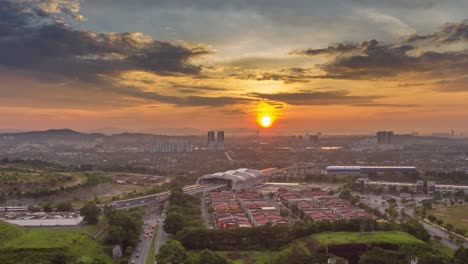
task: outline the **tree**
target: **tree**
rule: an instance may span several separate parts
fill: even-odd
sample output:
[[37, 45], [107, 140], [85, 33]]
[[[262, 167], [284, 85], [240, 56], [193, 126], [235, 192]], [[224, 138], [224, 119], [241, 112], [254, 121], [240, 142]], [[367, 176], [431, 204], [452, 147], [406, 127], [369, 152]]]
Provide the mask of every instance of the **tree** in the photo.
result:
[[453, 264], [464, 264], [468, 258], [468, 249], [463, 247], [461, 247], [457, 249], [454, 254], [453, 261], [452, 259]]
[[56, 211], [59, 212], [70, 212], [74, 210], [72, 204], [69, 202], [63, 202], [56, 205]]
[[143, 223], [141, 215], [137, 212], [126, 211], [120, 210], [114, 210], [108, 215], [109, 221], [109, 231], [106, 240], [107, 243], [116, 244], [120, 244], [124, 251], [129, 247], [134, 247], [138, 242], [138, 237], [142, 230]]
[[299, 213], [299, 209], [297, 205], [295, 205], [295, 204], [291, 206], [291, 210], [293, 214], [297, 215]]
[[228, 264], [229, 262], [227, 259], [222, 256], [211, 251], [211, 250], [206, 249], [200, 254], [199, 259], [199, 264]]
[[446, 228], [448, 231], [452, 231], [453, 229], [453, 225], [451, 224], [446, 224]]
[[280, 216], [285, 217], [287, 217], [289, 215], [289, 211], [286, 209], [284, 208], [280, 210]]
[[32, 212], [40, 212], [41, 210], [41, 208], [37, 206], [32, 205], [28, 207], [28, 210]]
[[43, 205], [43, 211], [46, 212], [52, 212], [53, 210], [52, 205], [50, 203], [46, 203], [48, 204]]
[[167, 242], [163, 245], [161, 247], [158, 254], [156, 256], [156, 261], [161, 264], [191, 264], [193, 263], [185, 249], [179, 241], [173, 240], [167, 240]]
[[214, 211], [214, 207], [210, 206], [209, 208], [208, 206], [208, 211], [211, 215]]
[[414, 236], [419, 239], [424, 241], [427, 242], [430, 240], [431, 236], [426, 230], [423, 225], [416, 220], [414, 219], [410, 219], [404, 223], [400, 225], [401, 229], [401, 230]]
[[358, 195], [353, 195], [355, 196], [351, 196], [349, 200], [352, 205], [356, 205], [358, 202], [359, 204], [360, 198]]
[[94, 204], [86, 204], [88, 205], [84, 205], [80, 210], [80, 215], [84, 217], [84, 221], [91, 225], [97, 224], [99, 222], [99, 218], [101, 211], [99, 207], [98, 207]]
[[182, 214], [181, 214], [177, 212], [169, 212], [165, 219], [164, 224], [164, 229], [167, 233], [175, 235], [176, 233], [184, 228], [184, 220]]

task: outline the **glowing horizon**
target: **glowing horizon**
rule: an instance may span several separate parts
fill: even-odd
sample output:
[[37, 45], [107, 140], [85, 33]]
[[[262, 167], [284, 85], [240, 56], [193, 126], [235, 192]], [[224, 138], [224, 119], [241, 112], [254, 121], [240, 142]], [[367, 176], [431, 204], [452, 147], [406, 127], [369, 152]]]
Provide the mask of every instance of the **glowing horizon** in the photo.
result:
[[[167, 1], [93, 1], [65, 0], [25, 1], [1, 0], [0, 31], [2, 35], [0, 42], [0, 130], [38, 130], [52, 128], [69, 128], [84, 131], [125, 130], [147, 131], [157, 128], [192, 128], [204, 131], [214, 127], [257, 130], [259, 126], [268, 128], [271, 133], [283, 131], [320, 131], [330, 133], [362, 133], [385, 129], [409, 133], [415, 131], [426, 133], [455, 131], [468, 132], [468, 110], [468, 79], [466, 72], [468, 65], [468, 21], [464, 10], [468, 10], [468, 1], [454, 0], [433, 3], [396, 1], [345, 1], [320, 3], [302, 0], [282, 1], [241, 1], [237, 4], [208, 0], [203, 2]], [[6, 31], [1, 24], [10, 26]]]

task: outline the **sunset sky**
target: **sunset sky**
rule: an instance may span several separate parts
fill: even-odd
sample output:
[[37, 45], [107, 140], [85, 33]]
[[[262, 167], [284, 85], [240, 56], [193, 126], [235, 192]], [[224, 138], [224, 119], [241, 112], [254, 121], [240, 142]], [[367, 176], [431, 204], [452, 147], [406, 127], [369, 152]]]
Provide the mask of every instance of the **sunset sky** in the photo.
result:
[[416, 131], [424, 133], [455, 131], [468, 133], [468, 0], [333, 0], [323, 1], [301, 0], [86, 0], [0, 0], [0, 130], [66, 128], [88, 131], [118, 128], [130, 131], [156, 131], [161, 128], [194, 128], [199, 130], [236, 128], [257, 129], [259, 116], [269, 115], [274, 122], [270, 130], [275, 132], [371, 133], [377, 130], [388, 129], [401, 133]]

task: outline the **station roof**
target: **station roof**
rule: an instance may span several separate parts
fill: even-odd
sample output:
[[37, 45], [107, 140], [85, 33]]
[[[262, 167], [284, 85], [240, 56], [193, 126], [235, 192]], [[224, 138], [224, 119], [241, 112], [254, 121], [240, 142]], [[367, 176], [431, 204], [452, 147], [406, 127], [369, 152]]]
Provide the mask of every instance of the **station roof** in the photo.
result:
[[220, 179], [231, 180], [235, 182], [243, 182], [251, 180], [262, 177], [262, 172], [258, 170], [243, 168], [239, 168], [241, 169], [234, 170], [230, 170], [225, 172], [221, 172], [210, 174], [204, 175], [198, 179]]

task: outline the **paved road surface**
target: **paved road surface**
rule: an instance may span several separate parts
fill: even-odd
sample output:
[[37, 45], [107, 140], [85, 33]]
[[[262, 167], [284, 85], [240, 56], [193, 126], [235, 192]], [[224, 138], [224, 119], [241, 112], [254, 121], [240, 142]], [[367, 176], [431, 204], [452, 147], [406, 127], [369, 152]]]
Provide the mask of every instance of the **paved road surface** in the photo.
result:
[[[139, 264], [145, 264], [147, 256], [149, 252], [151, 245], [152, 237], [155, 235], [154, 232], [156, 230], [148, 228], [149, 225], [157, 225], [157, 220], [161, 214], [158, 204], [148, 207], [148, 212], [144, 220], [143, 232], [139, 237], [141, 241], [137, 245], [134, 250], [128, 263], [132, 263]], [[145, 238], [145, 233], [151, 233], [151, 237]], [[139, 248], [139, 253], [138, 251]]]
[[[449, 247], [453, 249], [458, 249], [459, 247], [458, 245], [454, 243], [449, 240], [449, 234], [445, 231], [438, 228], [432, 225], [420, 220], [415, 216], [414, 211], [412, 208], [408, 208], [406, 212], [407, 212], [407, 214], [416, 219], [422, 224], [428, 232], [430, 234], [433, 236], [438, 236], [442, 238], [440, 242]], [[465, 242], [464, 245], [466, 247], [468, 246], [468, 242]]]
[[[166, 212], [166, 208], [167, 210], [168, 203], [166, 203], [165, 206], [164, 210], [160, 215], [159, 214], [157, 219], [158, 223], [158, 229], [155, 240], [155, 245], [154, 243], [155, 249], [155, 255], [157, 255], [161, 246], [166, 242], [167, 238], [167, 234], [164, 230], [164, 223]], [[155, 259], [154, 262], [156, 264], [157, 262]]]

